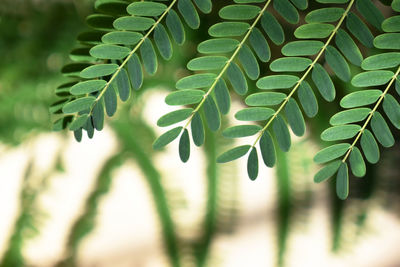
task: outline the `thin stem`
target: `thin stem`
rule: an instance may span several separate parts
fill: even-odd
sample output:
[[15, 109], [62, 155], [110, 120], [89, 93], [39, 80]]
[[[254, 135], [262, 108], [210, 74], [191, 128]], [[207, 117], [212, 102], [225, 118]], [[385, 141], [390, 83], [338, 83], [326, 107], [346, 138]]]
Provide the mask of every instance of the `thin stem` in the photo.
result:
[[230, 64], [234, 59], [239, 52], [241, 48], [244, 44], [250, 35], [253, 29], [261, 18], [268, 6], [272, 0], [268, 0], [267, 2], [259, 13], [258, 15], [239, 44], [232, 55], [216, 78], [206, 93], [201, 101], [194, 110], [191, 115], [186, 124], [183, 128], [182, 131], [186, 129], [188, 127], [194, 116], [199, 110], [202, 106], [207, 98], [212, 92], [218, 82], [226, 71], [230, 65]]
[[342, 16], [338, 23], [334, 29], [326, 42], [314, 60], [310, 65], [302, 77], [298, 80], [296, 84], [292, 90], [280, 106], [269, 120], [262, 130], [261, 129], [260, 133], [255, 141], [252, 146], [253, 147], [255, 146], [263, 134], [285, 106], [289, 100], [297, 90], [300, 85], [310, 72], [318, 61], [335, 35], [342, 24], [347, 15], [351, 8], [355, 0], [351, 0], [351, 1]]
[[379, 98], [374, 107], [367, 118], [364, 124], [357, 135], [355, 139], [349, 148], [347, 152], [342, 161], [343, 162], [345, 162], [346, 161], [357, 142], [360, 138], [365, 130], [368, 124], [372, 118], [374, 114], [386, 95], [392, 84], [393, 84], [400, 72], [400, 67], [399, 67], [386, 88], [382, 94]]
[[[150, 35], [162, 20], [177, 1], [178, 0], [173, 0], [171, 3], [155, 23], [141, 39], [117, 69], [105, 86], [96, 98], [95, 103], [97, 103], [101, 98], [104, 94], [113, 81], [117, 76], [121, 70], [135, 53], [140, 47], [143, 43]], [[89, 116], [90, 115], [92, 115], [93, 111], [93, 109], [95, 105], [92, 105]]]

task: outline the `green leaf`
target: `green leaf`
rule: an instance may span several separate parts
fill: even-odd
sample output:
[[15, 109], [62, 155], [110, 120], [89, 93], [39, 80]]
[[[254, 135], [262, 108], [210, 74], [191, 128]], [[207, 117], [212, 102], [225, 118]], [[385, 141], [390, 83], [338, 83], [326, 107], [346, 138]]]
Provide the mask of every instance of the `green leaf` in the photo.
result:
[[135, 2], [130, 4], [127, 8], [127, 12], [132, 15], [137, 16], [158, 16], [162, 14], [167, 8], [167, 6], [161, 3], [153, 2]]
[[96, 130], [100, 131], [103, 129], [104, 123], [104, 111], [103, 100], [102, 102], [101, 100], [96, 102], [93, 108], [93, 113], [92, 117], [93, 121], [93, 125]]
[[264, 131], [260, 139], [260, 140], [259, 144], [262, 157], [265, 165], [272, 168], [275, 164], [276, 160], [276, 154], [275, 147], [270, 134], [268, 131]]
[[280, 104], [287, 96], [283, 93], [271, 92], [263, 92], [261, 93], [255, 93], [250, 95], [245, 99], [245, 103], [249, 106], [267, 106]]
[[117, 86], [118, 90], [121, 101], [127, 101], [130, 95], [130, 87], [128, 75], [126, 70], [125, 69], [121, 69], [120, 73], [116, 76]]
[[303, 39], [322, 39], [328, 37], [334, 29], [334, 26], [330, 24], [317, 23], [313, 23], [311, 24], [304, 24], [300, 26], [295, 30], [294, 34], [296, 38]]
[[138, 57], [136, 54], [133, 54], [127, 63], [127, 68], [130, 79], [131, 84], [133, 89], [138, 90], [140, 89], [143, 83], [143, 73], [142, 66]]
[[212, 8], [212, 4], [211, 0], [194, 0], [194, 1], [199, 9], [204, 13], [207, 14], [211, 12]]
[[260, 69], [256, 58], [250, 48], [245, 44], [244, 44], [241, 49], [240, 49], [238, 54], [238, 58], [244, 70], [245, 70], [246, 74], [250, 79], [255, 80], [259, 77], [260, 71]]
[[102, 44], [94, 46], [90, 50], [90, 55], [96, 58], [103, 59], [122, 59], [126, 57], [130, 52], [131, 51], [129, 48], [121, 46], [109, 44]]
[[242, 22], [221, 22], [215, 24], [209, 28], [208, 33], [213, 37], [229, 37], [240, 36], [246, 33], [250, 26], [248, 23]]
[[274, 9], [287, 21], [292, 24], [297, 24], [299, 21], [299, 15], [297, 9], [287, 0], [274, 0], [273, 3]]
[[258, 174], [258, 158], [257, 151], [255, 147], [253, 147], [249, 155], [247, 163], [247, 169], [248, 175], [251, 180], [255, 180], [257, 178]]
[[207, 54], [222, 53], [228, 53], [234, 50], [238, 46], [239, 42], [238, 40], [227, 38], [220, 38], [216, 39], [212, 39], [201, 42], [198, 46], [197, 49], [199, 53]]
[[250, 108], [246, 108], [239, 111], [235, 114], [235, 118], [238, 120], [243, 121], [261, 121], [269, 119], [275, 112], [274, 110], [269, 108], [256, 107], [252, 107]]
[[223, 136], [229, 138], [239, 138], [243, 137], [252, 136], [259, 132], [261, 129], [262, 128], [258, 125], [237, 125], [225, 129], [222, 133]]
[[113, 86], [111, 84], [106, 90], [104, 94], [104, 98], [105, 108], [107, 115], [110, 117], [114, 115], [117, 109], [117, 97], [116, 92]]
[[235, 160], [245, 155], [250, 150], [251, 146], [249, 145], [242, 145], [229, 150], [220, 155], [217, 159], [217, 163], [224, 163]]
[[192, 139], [196, 146], [200, 146], [204, 143], [205, 137], [204, 129], [203, 124], [201, 117], [197, 111], [194, 115], [192, 120], [191, 123]]
[[344, 9], [342, 8], [330, 7], [332, 8], [323, 8], [314, 10], [310, 12], [306, 15], [305, 20], [308, 23], [317, 23], [334, 22], [340, 19], [344, 13]]
[[195, 29], [199, 28], [200, 24], [200, 19], [198, 14], [191, 0], [179, 0], [178, 3], [178, 9], [184, 19], [190, 28]]
[[113, 23], [114, 28], [118, 30], [133, 31], [145, 31], [155, 24], [155, 20], [151, 18], [141, 17], [125, 16], [127, 17], [121, 17], [116, 19]]
[[85, 97], [79, 98], [67, 103], [63, 106], [62, 110], [64, 114], [71, 114], [85, 110], [89, 109], [92, 105], [95, 102], [96, 98], [92, 96], [87, 96], [89, 97]]
[[291, 140], [289, 131], [285, 121], [284, 120], [281, 115], [278, 115], [275, 119], [273, 123], [273, 129], [279, 146], [281, 150], [285, 152], [289, 151], [291, 144]]
[[165, 102], [169, 105], [186, 105], [199, 103], [202, 99], [205, 93], [201, 90], [183, 90], [181, 91], [176, 91], [171, 93], [165, 98]]
[[381, 26], [383, 21], [384, 21], [384, 17], [380, 11], [374, 3], [370, 0], [356, 0], [356, 5], [357, 9], [366, 20], [376, 28], [376, 29], [381, 30]]
[[188, 69], [193, 71], [204, 70], [213, 70], [220, 69], [225, 65], [228, 60], [229, 59], [223, 56], [203, 56], [201, 57], [195, 58], [189, 61], [187, 65]]
[[281, 51], [283, 55], [288, 56], [309, 56], [317, 54], [322, 48], [325, 44], [320, 41], [310, 40], [306, 40], [302, 41], [295, 41], [289, 42], [283, 46], [282, 50]]
[[249, 39], [250, 43], [258, 57], [262, 62], [267, 62], [270, 60], [271, 54], [270, 48], [268, 43], [264, 36], [261, 32], [256, 26], [252, 31], [249, 37]]
[[395, 127], [399, 129], [400, 129], [400, 106], [396, 99], [391, 95], [390, 94], [386, 94], [383, 103], [383, 108], [387, 116]]
[[367, 87], [374, 86], [383, 85], [390, 81], [394, 75], [395, 74], [391, 71], [381, 70], [378, 70], [374, 71], [368, 71], [360, 73], [353, 77], [353, 78], [351, 82], [353, 86], [360, 87]]
[[345, 110], [347, 111], [342, 111], [334, 115], [330, 120], [330, 124], [333, 125], [340, 125], [357, 122], [362, 121], [368, 116], [372, 109], [368, 108], [354, 108], [356, 109]]
[[305, 122], [303, 116], [299, 107], [296, 101], [292, 98], [290, 98], [285, 107], [285, 111], [286, 117], [291, 128], [293, 132], [296, 136], [303, 136], [305, 132]]
[[396, 67], [400, 64], [400, 53], [398, 52], [390, 52], [386, 53], [383, 53], [371, 56], [365, 59], [362, 63], [361, 67], [365, 70], [379, 70]]
[[133, 45], [134, 45], [140, 41], [140, 40], [143, 36], [142, 34], [137, 32], [119, 31], [112, 31], [114, 32], [105, 33], [107, 34], [103, 35], [101, 39], [103, 43], [108, 44]]
[[97, 12], [113, 15], [125, 15], [126, 13], [126, 9], [128, 4], [124, 1], [118, 0], [97, 0], [94, 5]]
[[79, 130], [74, 131], [74, 136], [77, 142], [80, 142], [82, 139], [82, 129], [77, 129]]
[[359, 177], [363, 177], [366, 173], [366, 166], [361, 153], [359, 149], [357, 147], [353, 147], [349, 157], [349, 161], [351, 170], [354, 176]]
[[346, 25], [349, 30], [363, 45], [369, 48], [373, 48], [373, 36], [370, 30], [358, 16], [352, 12], [348, 13], [346, 21]]
[[349, 124], [347, 125], [333, 126], [323, 131], [321, 135], [321, 139], [325, 141], [332, 141], [343, 140], [351, 138], [355, 136], [361, 129], [362, 128], [358, 125]]
[[217, 104], [219, 109], [222, 114], [226, 114], [229, 112], [230, 108], [230, 101], [231, 101], [229, 92], [226, 84], [224, 80], [225, 79], [219, 79], [215, 87], [214, 91]]
[[192, 108], [186, 108], [184, 109], [176, 110], [168, 113], [159, 118], [157, 122], [157, 125], [161, 127], [166, 127], [182, 121], [185, 120], [192, 114], [193, 110]]
[[353, 64], [357, 66], [361, 66], [361, 65], [363, 58], [361, 53], [358, 47], [348, 33], [342, 29], [339, 29], [336, 34], [335, 39], [335, 41], [336, 45], [346, 58]]
[[340, 199], [344, 200], [348, 197], [349, 187], [348, 167], [347, 164], [342, 162], [338, 170], [336, 182], [336, 191], [337, 195]]
[[73, 95], [78, 95], [87, 94], [101, 90], [105, 86], [107, 82], [103, 80], [88, 80], [90, 81], [86, 81], [80, 82], [76, 84], [70, 88], [70, 93]]
[[91, 14], [93, 15], [89, 15], [86, 19], [86, 23], [91, 27], [98, 30], [103, 30], [108, 31], [113, 29], [113, 25], [114, 17], [112, 16], [100, 14]]
[[[104, 34], [104, 32], [103, 31], [99, 31], [95, 30], [93, 31], [89, 31], [80, 33], [76, 39], [82, 43], [85, 44], [95, 45], [101, 43], [101, 38]], [[112, 28], [112, 19], [110, 23], [110, 24]]]
[[296, 76], [292, 75], [271, 75], [269, 76], [263, 77], [258, 80], [256, 84], [258, 88], [266, 90], [275, 89], [284, 89], [293, 87], [298, 81], [300, 79]]
[[330, 102], [334, 100], [336, 94], [334, 85], [329, 75], [323, 67], [318, 63], [316, 65], [315, 63], [312, 73], [312, 79], [322, 96], [326, 101]]
[[78, 116], [76, 117], [69, 126], [69, 129], [72, 131], [78, 130], [79, 129], [85, 124], [88, 119], [88, 114], [84, 114], [80, 116]]
[[87, 61], [88, 62], [93, 62], [97, 60], [91, 56], [89, 52], [90, 48], [88, 47], [79, 47], [81, 48], [76, 48], [71, 51], [69, 55], [69, 56], [71, 60], [79, 62], [83, 62]]
[[264, 30], [268, 36], [276, 45], [280, 45], [284, 42], [285, 38], [284, 32], [282, 27], [275, 17], [270, 13], [267, 11], [262, 15], [261, 20], [261, 25]]
[[376, 102], [381, 95], [382, 95], [382, 91], [380, 90], [363, 90], [355, 92], [349, 94], [344, 97], [343, 98], [340, 102], [341, 107], [346, 108], [351, 108], [364, 106], [369, 105]]
[[345, 59], [339, 51], [334, 47], [329, 45], [326, 49], [325, 58], [328, 64], [338, 77], [342, 80], [346, 82], [350, 81], [351, 77], [350, 69], [348, 64]]
[[93, 137], [94, 133], [94, 128], [92, 123], [91, 120], [87, 120], [85, 125], [83, 127], [84, 130], [86, 130], [88, 138], [92, 139], [91, 138]]
[[99, 64], [97, 65], [93, 65], [88, 67], [84, 69], [80, 72], [80, 77], [88, 79], [95, 78], [110, 75], [114, 73], [118, 68], [118, 65], [116, 64]]
[[57, 96], [61, 97], [70, 96], [70, 91], [71, 87], [78, 83], [76, 82], [69, 82], [71, 83], [66, 83], [61, 85], [56, 88], [55, 92]]
[[291, 0], [291, 1], [298, 9], [303, 10], [307, 9], [308, 5], [308, 0]]
[[187, 129], [184, 129], [179, 142], [179, 155], [182, 162], [187, 162], [190, 156], [190, 146], [189, 135]]
[[380, 144], [385, 147], [390, 147], [394, 145], [395, 141], [393, 136], [385, 120], [381, 114], [377, 111], [376, 111], [373, 116], [371, 120], [371, 125], [372, 131]]
[[66, 116], [57, 120], [53, 123], [53, 127], [52, 130], [55, 131], [60, 131], [66, 128], [71, 121], [72, 121], [73, 117], [74, 116]]
[[169, 60], [172, 56], [172, 47], [170, 39], [167, 32], [165, 28], [162, 24], [158, 24], [154, 31], [154, 41], [157, 47], [160, 54], [164, 59]]
[[307, 58], [297, 57], [286, 57], [282, 58], [279, 58], [273, 61], [270, 65], [270, 69], [275, 72], [300, 72], [305, 70], [312, 62], [311, 60]]
[[152, 43], [149, 38], [146, 38], [140, 47], [140, 51], [144, 67], [147, 73], [151, 75], [155, 74], [157, 70], [158, 65], [157, 61], [157, 57]]
[[199, 73], [201, 74], [196, 74], [185, 77], [179, 80], [176, 84], [176, 88], [181, 90], [188, 89], [196, 89], [201, 88], [210, 87], [215, 80], [216, 76], [215, 74], [211, 73]]
[[393, 0], [391, 6], [394, 11], [400, 12], [400, 0]]
[[153, 149], [158, 150], [159, 150], [170, 143], [178, 137], [182, 129], [183, 128], [179, 126], [179, 127], [174, 128], [166, 132], [157, 138], [153, 144]]
[[316, 2], [327, 4], [343, 4], [348, 2], [350, 0], [316, 0]]
[[300, 85], [298, 89], [298, 97], [304, 111], [307, 116], [311, 118], [315, 116], [318, 112], [318, 103], [314, 93], [310, 86], [307, 82], [303, 80]]
[[400, 32], [400, 15], [398, 15], [389, 18], [383, 21], [382, 25], [382, 29], [386, 32]]
[[240, 94], [238, 95], [243, 95], [247, 92], [248, 88], [246, 79], [243, 73], [236, 63], [232, 61], [227, 69], [227, 75], [230, 82], [232, 86], [236, 93]]
[[231, 20], [249, 20], [254, 18], [257, 16], [261, 9], [258, 7], [254, 5], [240, 5], [237, 4], [233, 5], [228, 5], [224, 7], [220, 10], [218, 14], [222, 19]]
[[56, 102], [51, 104], [51, 106], [49, 108], [49, 112], [53, 114], [61, 113], [62, 108], [65, 104], [71, 100], [70, 98], [64, 98], [60, 100], [59, 100]]
[[342, 143], [338, 144], [335, 144], [325, 148], [321, 150], [315, 155], [314, 159], [313, 159], [315, 163], [322, 164], [338, 158], [344, 155], [350, 147], [350, 144], [346, 143]]
[[373, 41], [375, 47], [381, 49], [396, 49], [396, 50], [400, 49], [400, 33], [386, 33], [384, 34], [379, 35], [374, 39], [374, 43]]
[[[102, 36], [104, 35], [104, 32], [95, 30], [97, 31], [89, 31], [80, 33], [77, 37], [77, 40], [81, 42], [86, 44], [95, 45], [101, 43]], [[113, 18], [111, 18], [110, 22], [111, 28], [112, 26]]]
[[379, 161], [380, 155], [379, 149], [375, 139], [372, 134], [368, 129], [365, 129], [361, 137], [361, 142], [360, 140], [361, 147], [368, 162], [372, 163], [373, 164], [377, 163]]
[[208, 127], [209, 127], [211, 131], [217, 131], [220, 127], [221, 123], [220, 116], [219, 112], [214, 100], [211, 96], [208, 96], [205, 100], [203, 108], [204, 108], [205, 115]]
[[320, 183], [328, 179], [334, 175], [337, 171], [339, 168], [341, 164], [341, 160], [337, 160], [330, 163], [321, 169], [315, 174], [314, 178], [314, 182], [316, 183]]
[[169, 10], [168, 14], [166, 18], [166, 23], [169, 30], [175, 42], [181, 45], [184, 43], [185, 39], [185, 34], [184, 27], [178, 15], [173, 9]]
[[400, 79], [397, 77], [395, 81], [395, 87], [396, 91], [400, 96]]

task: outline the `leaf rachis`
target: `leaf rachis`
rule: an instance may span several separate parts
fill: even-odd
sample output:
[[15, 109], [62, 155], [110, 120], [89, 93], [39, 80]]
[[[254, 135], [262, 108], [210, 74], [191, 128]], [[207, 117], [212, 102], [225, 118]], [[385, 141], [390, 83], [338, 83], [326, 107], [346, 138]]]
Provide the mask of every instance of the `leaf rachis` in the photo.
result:
[[299, 87], [301, 83], [307, 76], [313, 68], [314, 66], [318, 61], [336, 34], [343, 22], [350, 10], [355, 1], [356, 0], [351, 0], [346, 9], [335, 28], [333, 30], [328, 39], [323, 46], [314, 60], [310, 65], [304, 74], [296, 83], [296, 84], [292, 90], [285, 99], [273, 115], [268, 121], [267, 123], [262, 129], [254, 142], [251, 147], [255, 147], [255, 146], [260, 139], [263, 134], [285, 106], [294, 93], [296, 92]]
[[250, 27], [247, 31], [241, 42], [240, 42], [232, 55], [226, 63], [206, 93], [201, 101], [194, 110], [189, 118], [187, 124], [183, 127], [182, 131], [186, 129], [188, 127], [192, 120], [194, 116], [199, 110], [202, 106], [209, 95], [210, 95], [217, 84], [230, 65], [230, 64], [234, 59], [239, 52], [241, 48], [245, 43], [249, 37], [253, 29], [261, 18], [264, 13], [271, 2], [273, 0], [268, 0], [266, 4], [264, 6], [260, 11], [258, 15]]
[[89, 116], [90, 114], [91, 116], [93, 112], [93, 108], [98, 101], [99, 101], [113, 81], [117, 76], [121, 70], [140, 47], [146, 39], [147, 39], [157, 26], [168, 13], [178, 0], [173, 0], [166, 10], [162, 13], [158, 19], [152, 26], [148, 31], [140, 40], [124, 60], [118, 68], [104, 87], [100, 92], [96, 98], [90, 110]]
[[349, 156], [351, 152], [362, 135], [367, 126], [372, 118], [375, 112], [383, 100], [385, 96], [394, 82], [396, 81], [397, 76], [399, 76], [400, 72], [400, 66], [390, 81], [388, 85], [382, 94], [377, 101], [374, 107], [370, 113], [362, 127], [351, 145], [345, 155], [342, 161], [343, 162], [345, 162]]

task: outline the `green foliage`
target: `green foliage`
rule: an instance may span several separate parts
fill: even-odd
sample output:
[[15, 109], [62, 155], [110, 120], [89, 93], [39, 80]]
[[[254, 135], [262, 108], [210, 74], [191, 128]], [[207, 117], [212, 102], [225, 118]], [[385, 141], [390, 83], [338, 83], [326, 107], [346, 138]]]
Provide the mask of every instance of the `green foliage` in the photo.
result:
[[[150, 75], [154, 75], [158, 68], [158, 61], [155, 46], [163, 59], [168, 60], [172, 57], [172, 45], [167, 28], [175, 41], [181, 45], [185, 39], [184, 27], [181, 21], [182, 16], [190, 28], [197, 29], [200, 23], [199, 16], [195, 7], [191, 0], [174, 0], [167, 4], [155, 2], [135, 2], [115, 0], [105, 1], [99, 0], [95, 2], [96, 13], [87, 17], [87, 24], [93, 29], [78, 36], [79, 46], [71, 52], [71, 59], [77, 62], [65, 66], [62, 70], [63, 74], [74, 79], [74, 83], [60, 86], [57, 91], [62, 91], [62, 99], [58, 101], [63, 109], [50, 110], [56, 114], [62, 113], [68, 116], [58, 118], [53, 129], [58, 130], [68, 128], [74, 131], [77, 140], [81, 140], [82, 130], [87, 131], [89, 137], [93, 137], [94, 129], [102, 130], [105, 112], [110, 117], [116, 113], [118, 102], [118, 97], [125, 102], [130, 96], [131, 89], [138, 90], [143, 84], [143, 69]], [[208, 14], [211, 10], [211, 0], [199, 0], [195, 2], [201, 10]], [[178, 122], [168, 120], [160, 125]], [[181, 16], [173, 10], [178, 9]]]
[[[222, 131], [222, 137], [233, 138], [255, 136], [252, 144], [236, 146], [216, 158], [219, 163], [231, 161], [247, 155], [248, 176], [253, 180], [258, 177], [258, 151], [267, 167], [273, 167], [276, 162], [276, 145], [284, 152], [289, 151], [292, 143], [291, 133], [300, 137], [306, 134], [306, 121], [303, 114], [310, 118], [316, 117], [319, 110], [318, 98], [332, 103], [336, 98], [338, 81], [357, 87], [376, 87], [349, 93], [340, 102], [340, 106], [346, 109], [337, 113], [330, 119], [331, 127], [322, 132], [321, 139], [325, 141], [338, 141], [356, 138], [353, 144], [343, 143], [330, 146], [314, 156], [317, 163], [330, 163], [316, 175], [315, 181], [324, 181], [338, 172], [337, 192], [340, 198], [346, 198], [348, 194], [348, 167], [346, 159], [350, 161], [349, 166], [355, 176], [364, 176], [365, 164], [362, 159], [362, 151], [369, 162], [378, 162], [379, 155], [375, 139], [384, 147], [390, 147], [395, 143], [386, 120], [377, 109], [382, 102], [383, 111], [395, 127], [399, 128], [400, 106], [395, 98], [388, 93], [389, 87], [394, 85], [400, 91], [397, 79], [400, 57], [399, 48], [399, 16], [395, 15], [386, 19], [372, 0], [318, 0], [317, 8], [308, 9], [308, 0], [234, 0], [233, 3], [224, 3], [218, 13], [220, 20], [208, 28], [209, 37], [197, 44], [198, 55], [187, 63], [188, 74], [176, 81], [176, 91], [169, 93], [165, 99], [167, 105], [182, 107], [160, 117], [156, 124], [161, 127], [173, 126], [155, 140], [153, 147], [159, 150], [179, 137], [179, 155], [183, 162], [189, 161], [191, 139], [196, 146], [201, 146], [206, 142], [205, 133], [208, 129], [215, 132], [221, 129], [223, 116], [230, 112], [232, 98], [243, 99], [246, 106], [235, 112], [235, 119], [252, 124], [232, 125]], [[75, 63], [65, 66], [62, 71], [67, 76], [79, 76], [81, 80], [58, 87], [57, 94], [63, 98], [50, 108], [53, 113], [67, 115], [55, 122], [55, 129], [69, 128], [74, 131], [76, 139], [80, 140], [84, 129], [92, 138], [94, 131], [103, 129], [104, 113], [112, 117], [117, 110], [118, 96], [123, 102], [130, 98], [132, 88], [138, 91], [144, 83], [145, 72], [151, 76], [157, 72], [159, 56], [167, 61], [173, 57], [171, 38], [178, 44], [184, 44], [185, 33], [180, 15], [191, 29], [199, 29], [200, 19], [194, 4], [205, 14], [211, 13], [211, 0], [188, 0], [125, 2], [110, 0], [106, 9], [102, 1], [96, 1], [97, 13], [88, 17], [87, 22], [95, 31], [79, 35], [78, 39], [84, 47], [74, 50], [71, 58], [79, 60]], [[294, 34], [295, 40], [287, 41], [281, 23], [299, 24], [303, 9], [308, 11], [304, 14], [305, 22], [295, 27]], [[282, 56], [271, 55], [275, 45], [281, 45]], [[370, 54], [365, 60], [362, 53], [367, 48], [374, 48]], [[391, 7], [394, 11], [398, 10], [398, 1], [393, 1]], [[362, 150], [355, 150], [355, 145], [360, 138]], [[344, 156], [343, 164], [338, 164], [338, 158]], [[268, 72], [265, 65], [272, 59]], [[365, 128], [371, 122], [371, 132]], [[378, 87], [388, 85], [384, 91]]]
[[[399, 127], [399, 104], [395, 98], [390, 94], [390, 90], [395, 88], [400, 71], [400, 61], [398, 57], [398, 51], [388, 53], [384, 52], [369, 57], [364, 60], [361, 65], [364, 71], [354, 76], [351, 81], [354, 86], [359, 87], [372, 87], [384, 85], [384, 91], [366, 88], [360, 91], [354, 92], [347, 95], [342, 99], [340, 103], [343, 108], [356, 108], [340, 112], [334, 115], [331, 119], [331, 124], [340, 126], [334, 126], [324, 131], [321, 135], [322, 139], [333, 140], [340, 140], [351, 139], [355, 137], [351, 145], [349, 143], [333, 145], [342, 148], [335, 156], [323, 161], [319, 161], [320, 155], [324, 155], [329, 148], [327, 148], [319, 152], [314, 160], [320, 163], [335, 159], [344, 155], [341, 161], [340, 168], [336, 169], [337, 161], [328, 165], [321, 170], [314, 178], [319, 181], [327, 179], [332, 176], [337, 172], [337, 194], [342, 200], [348, 197], [348, 169], [346, 161], [349, 160], [350, 164], [350, 168], [354, 176], [359, 177], [363, 177], [366, 173], [366, 167], [363, 156], [369, 163], [374, 164], [379, 161], [380, 155], [378, 143], [384, 147], [389, 147], [393, 146], [395, 141], [388, 124], [387, 119], [397, 128]], [[384, 33], [374, 38], [374, 43], [378, 49], [382, 46], [396, 48], [391, 44], [384, 44], [382, 37], [389, 33]], [[380, 19], [381, 25], [388, 25], [393, 21], [393, 17], [382, 21]], [[384, 117], [378, 109], [382, 104]], [[355, 122], [361, 122], [361, 125], [350, 124]], [[360, 139], [361, 151], [357, 146]], [[341, 126], [340, 131], [333, 131], [333, 129], [337, 129]], [[386, 31], [388, 27], [384, 26], [382, 30]], [[326, 138], [328, 130], [330, 138]], [[366, 108], [362, 106], [371, 106], [371, 108]], [[370, 21], [374, 18], [370, 16]]]

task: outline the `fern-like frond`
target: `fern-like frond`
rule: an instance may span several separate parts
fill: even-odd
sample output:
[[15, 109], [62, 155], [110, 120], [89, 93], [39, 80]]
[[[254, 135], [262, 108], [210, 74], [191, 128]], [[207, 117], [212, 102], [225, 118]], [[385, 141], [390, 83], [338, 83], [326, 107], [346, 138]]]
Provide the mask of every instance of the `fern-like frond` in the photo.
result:
[[[337, 173], [336, 179], [336, 190], [339, 198], [344, 199], [348, 197], [349, 187], [348, 160], [353, 176], [362, 177], [366, 174], [366, 167], [363, 156], [370, 163], [374, 164], [379, 161], [380, 155], [378, 143], [385, 147], [392, 147], [395, 141], [387, 123], [387, 118], [396, 128], [400, 129], [400, 105], [394, 96], [388, 91], [395, 88], [400, 95], [400, 82], [398, 78], [400, 73], [400, 16], [396, 15], [383, 21], [382, 28], [386, 33], [377, 36], [374, 40], [374, 47], [390, 51], [368, 57], [360, 64], [364, 71], [353, 78], [351, 82], [355, 87], [371, 87], [384, 86], [384, 90], [372, 89], [366, 89], [348, 94], [341, 100], [340, 105], [347, 110], [334, 114], [330, 121], [333, 126], [327, 129], [321, 134], [321, 138], [326, 141], [339, 141], [354, 138], [351, 143], [341, 143], [330, 146], [318, 152], [313, 161], [319, 163], [329, 163], [314, 176], [315, 182], [321, 182], [331, 177]], [[382, 105], [383, 111], [377, 111]], [[361, 149], [357, 147], [359, 140]]]
[[205, 55], [192, 59], [187, 65], [188, 69], [197, 73], [180, 79], [176, 84], [178, 92], [174, 92], [167, 96], [166, 103], [170, 105], [194, 105], [193, 107], [177, 110], [167, 114], [159, 119], [158, 125], [163, 127], [186, 121], [184, 125], [173, 128], [162, 135], [155, 141], [154, 148], [160, 149], [180, 136], [179, 153], [183, 162], [188, 161], [190, 150], [190, 140], [187, 127], [191, 126], [192, 137], [195, 145], [200, 147], [204, 142], [204, 123], [199, 113], [204, 112], [206, 124], [211, 131], [217, 131], [221, 124], [221, 116], [229, 112], [231, 99], [226, 80], [228, 80], [234, 91], [239, 95], [247, 94], [248, 88], [246, 76], [253, 81], [259, 78], [260, 68], [257, 58], [263, 62], [269, 62], [271, 54], [269, 45], [263, 31], [272, 42], [279, 45], [283, 43], [285, 37], [282, 27], [276, 17], [266, 10], [271, 6], [288, 22], [294, 24], [299, 22], [299, 14], [296, 8], [305, 9], [308, 4], [306, 0], [291, 1], [287, 0], [234, 0], [235, 4], [225, 6], [219, 11], [219, 15], [224, 21], [211, 26], [208, 32], [212, 38], [199, 44], [197, 48], [199, 53]]
[[[288, 125], [296, 136], [303, 136], [305, 132], [305, 123], [303, 112], [310, 118], [315, 116], [318, 111], [318, 105], [313, 88], [315, 87], [326, 101], [330, 102], [335, 99], [336, 91], [330, 76], [320, 62], [323, 58], [339, 79], [348, 82], [352, 77], [348, 61], [357, 66], [361, 65], [363, 57], [353, 38], [368, 47], [372, 46], [373, 36], [366, 24], [352, 11], [354, 7], [373, 25], [378, 21], [384, 20], [382, 14], [370, 0], [330, 1], [319, 1], [323, 3], [335, 3], [340, 4], [347, 3], [346, 7], [330, 7], [313, 10], [306, 15], [305, 19], [307, 23], [299, 26], [294, 33], [295, 37], [302, 40], [291, 41], [282, 47], [282, 54], [286, 56], [275, 60], [270, 65], [270, 69], [278, 74], [265, 76], [259, 79], [256, 84], [259, 89], [266, 92], [259, 92], [249, 95], [245, 101], [249, 107], [242, 110], [235, 114], [236, 119], [243, 121], [267, 121], [262, 128], [257, 125], [233, 126], [224, 130], [223, 134], [229, 138], [257, 135], [253, 144], [243, 146], [227, 151], [219, 157], [219, 162], [225, 162], [237, 159], [245, 155], [250, 151], [248, 159], [248, 174], [251, 179], [256, 179], [258, 172], [258, 155], [256, 146], [259, 142], [262, 158], [266, 166], [273, 167], [275, 163], [275, 147], [272, 141], [272, 136], [275, 135], [279, 148], [284, 151], [288, 151], [292, 145]], [[290, 92], [286, 94], [283, 90], [291, 88]], [[302, 113], [298, 101], [303, 109]], [[275, 92], [270, 90], [280, 90]]]
[[[55, 129], [59, 130], [67, 127], [75, 133], [76, 140], [80, 141], [82, 137], [82, 130], [86, 130], [90, 138], [94, 135], [94, 129], [101, 131], [104, 123], [105, 112], [110, 117], [114, 115], [117, 109], [118, 95], [121, 101], [126, 101], [130, 97], [131, 89], [139, 90], [143, 83], [143, 68], [150, 76], [157, 72], [158, 61], [154, 44], [162, 58], [169, 60], [172, 56], [172, 46], [169, 35], [181, 46], [186, 39], [181, 17], [185, 20], [188, 26], [194, 29], [198, 28], [200, 24], [200, 18], [192, 0], [173, 0], [165, 4], [160, 1], [143, 1], [130, 3], [124, 0], [96, 0], [95, 5], [98, 14], [88, 15], [87, 24], [96, 30], [81, 34], [78, 38], [82, 46], [71, 51], [71, 59], [79, 62], [65, 66], [62, 71], [65, 75], [74, 77], [79, 80], [60, 86], [55, 93], [63, 98], [52, 106], [51, 113], [66, 115], [55, 122]], [[201, 11], [209, 13], [212, 5], [211, 0], [195, 0], [196, 4]], [[175, 7], [179, 12], [174, 11]]]

